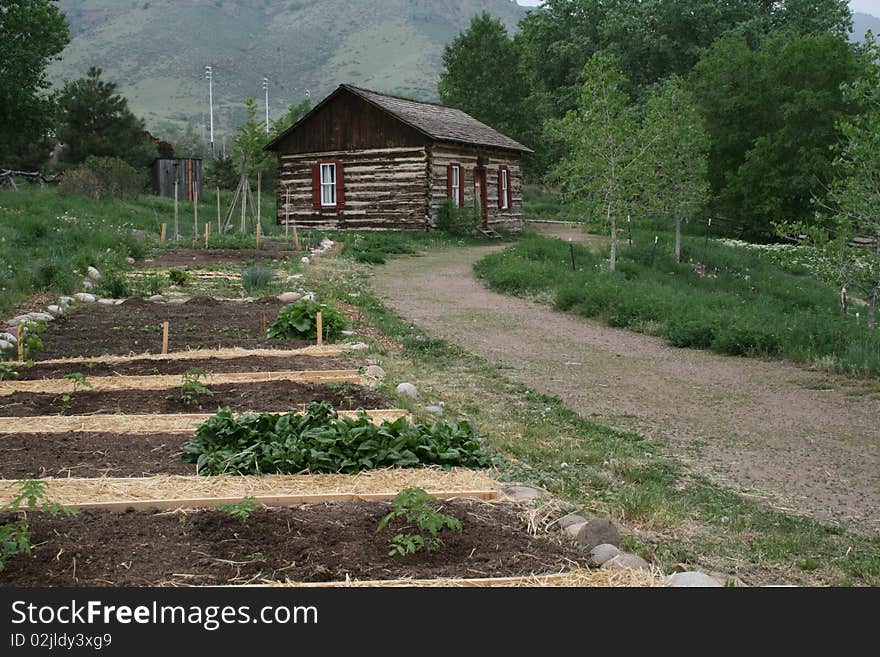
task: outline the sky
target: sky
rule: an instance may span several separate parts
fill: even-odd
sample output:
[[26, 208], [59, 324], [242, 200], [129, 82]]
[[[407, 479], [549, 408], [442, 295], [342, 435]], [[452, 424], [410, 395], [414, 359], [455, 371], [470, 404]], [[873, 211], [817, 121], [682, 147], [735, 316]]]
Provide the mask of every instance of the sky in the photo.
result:
[[[851, 0], [850, 5], [853, 11], [867, 13], [880, 17], [880, 0]], [[542, 0], [517, 0], [520, 5], [527, 6], [536, 6], [540, 4]]]

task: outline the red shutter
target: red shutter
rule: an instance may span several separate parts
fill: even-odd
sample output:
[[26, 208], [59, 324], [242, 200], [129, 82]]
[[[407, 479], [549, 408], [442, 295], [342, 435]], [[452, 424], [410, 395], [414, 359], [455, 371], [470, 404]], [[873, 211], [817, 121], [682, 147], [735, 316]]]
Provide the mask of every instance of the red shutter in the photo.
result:
[[503, 184], [503, 172], [504, 168], [503, 166], [499, 166], [497, 174], [498, 178], [497, 183], [498, 187], [497, 200], [497, 204], [499, 209], [503, 209], [503, 197], [504, 193]]
[[344, 209], [345, 205], [344, 176], [344, 171], [343, 166], [339, 161], [335, 161], [336, 169], [336, 208], [339, 210]]
[[507, 205], [508, 209], [512, 209], [512, 178], [510, 174], [509, 168], [505, 167], [505, 169], [507, 172]]
[[465, 199], [465, 169], [463, 166], [459, 166], [459, 188], [458, 192], [459, 196], [459, 207], [464, 207]]
[[453, 188], [453, 164], [449, 164], [447, 167], [447, 197], [452, 200]]
[[320, 185], [321, 179], [320, 162], [316, 162], [312, 167], [312, 197], [313, 209], [320, 210], [321, 208], [321, 189]]

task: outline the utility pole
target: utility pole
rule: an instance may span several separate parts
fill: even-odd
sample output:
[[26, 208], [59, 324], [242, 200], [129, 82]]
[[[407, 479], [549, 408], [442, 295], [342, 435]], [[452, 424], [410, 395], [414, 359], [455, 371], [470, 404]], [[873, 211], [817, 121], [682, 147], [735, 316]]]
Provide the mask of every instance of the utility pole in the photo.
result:
[[210, 122], [210, 140], [211, 154], [212, 158], [215, 157], [215, 142], [214, 123], [213, 100], [213, 71], [212, 66], [205, 66], [206, 74], [206, 78], [209, 83], [209, 100]]
[[270, 120], [269, 97], [269, 80], [266, 76], [263, 79], [263, 88], [265, 92], [265, 96], [266, 130], [266, 134], [269, 135], [270, 133]]

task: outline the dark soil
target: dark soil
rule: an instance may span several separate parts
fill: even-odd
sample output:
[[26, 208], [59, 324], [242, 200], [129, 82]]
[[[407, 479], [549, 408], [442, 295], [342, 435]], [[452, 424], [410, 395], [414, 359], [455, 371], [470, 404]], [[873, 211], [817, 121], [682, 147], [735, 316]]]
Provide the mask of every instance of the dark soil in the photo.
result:
[[161, 353], [162, 341], [162, 324], [166, 321], [170, 322], [169, 347], [170, 351], [183, 351], [188, 349], [230, 347], [289, 349], [306, 346], [307, 342], [292, 340], [268, 340], [261, 336], [263, 317], [265, 313], [267, 326], [271, 324], [284, 304], [274, 298], [261, 299], [253, 303], [214, 300], [209, 298], [194, 298], [183, 304], [167, 304], [155, 303], [132, 297], [119, 306], [88, 305], [50, 323], [42, 335], [43, 348], [30, 354], [34, 361], [72, 357], [91, 357], [109, 354], [122, 355], [144, 353]]
[[302, 410], [312, 401], [330, 401], [338, 410], [381, 409], [390, 408], [390, 402], [384, 395], [354, 384], [329, 385], [283, 381], [207, 385], [214, 395], [201, 395], [190, 404], [185, 404], [181, 399], [181, 389], [100, 391], [78, 390], [65, 405], [62, 394], [21, 392], [0, 397], [0, 417], [28, 417], [46, 415], [127, 414], [141, 414], [212, 413], [220, 407], [229, 407], [236, 411], [275, 412], [292, 412]]
[[250, 356], [226, 359], [216, 358], [192, 359], [139, 359], [125, 362], [109, 363], [89, 363], [48, 364], [35, 363], [30, 367], [19, 368], [17, 380], [61, 379], [68, 374], [80, 372], [90, 377], [125, 376], [178, 375], [194, 368], [202, 369], [209, 373], [223, 373], [332, 370], [358, 369], [359, 365], [354, 359], [297, 355], [290, 357], [276, 357]]
[[194, 268], [205, 265], [243, 264], [253, 262], [264, 262], [299, 258], [305, 255], [292, 249], [288, 250], [279, 249], [276, 245], [268, 245], [260, 250], [250, 249], [171, 249], [158, 251], [149, 258], [139, 262], [138, 266], [146, 268], [175, 268], [184, 269], [190, 267]]
[[345, 579], [376, 580], [410, 578], [524, 576], [557, 572], [585, 559], [583, 552], [545, 537], [530, 537], [512, 505], [459, 501], [443, 504], [443, 511], [461, 519], [464, 532], [442, 534], [445, 545], [435, 552], [403, 556], [389, 556], [389, 541], [402, 527], [396, 524], [377, 534], [377, 524], [391, 507], [386, 503], [338, 503], [255, 511], [245, 526], [223, 511], [207, 510], [184, 513], [85, 511], [72, 517], [31, 514], [33, 555], [11, 557], [0, 577], [0, 586], [116, 586], [217, 585], [267, 581], [340, 581]]
[[105, 476], [121, 478], [157, 475], [195, 475], [195, 466], [180, 461], [180, 445], [192, 439], [192, 435], [164, 435], [142, 436], [107, 433], [70, 433], [66, 434], [31, 434], [0, 436], [0, 479], [34, 479], [48, 477], [65, 477], [88, 478]]

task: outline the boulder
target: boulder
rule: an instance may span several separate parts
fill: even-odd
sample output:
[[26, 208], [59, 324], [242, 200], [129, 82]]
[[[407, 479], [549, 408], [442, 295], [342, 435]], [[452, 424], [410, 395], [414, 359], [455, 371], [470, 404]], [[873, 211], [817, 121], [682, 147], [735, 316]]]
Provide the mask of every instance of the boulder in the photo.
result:
[[561, 529], [565, 529], [570, 526], [578, 524], [582, 524], [587, 522], [587, 518], [577, 514], [569, 514], [562, 517], [556, 522]]
[[407, 397], [413, 400], [419, 400], [419, 392], [416, 386], [410, 383], [405, 382], [398, 385], [395, 391], [397, 395]]
[[501, 491], [505, 496], [515, 501], [530, 501], [539, 499], [545, 496], [545, 492], [538, 488], [531, 486], [520, 484], [506, 485], [501, 487]]
[[93, 281], [97, 281], [101, 279], [101, 274], [98, 269], [90, 265], [87, 269], [87, 276]]
[[362, 343], [357, 343], [353, 344], [348, 344], [345, 346], [347, 351], [365, 351], [370, 349], [369, 345]]
[[302, 294], [295, 292], [286, 292], [277, 296], [278, 300], [285, 304], [294, 303], [298, 301], [302, 298]]
[[135, 260], [135, 259], [131, 257], [127, 257], [126, 259], [126, 263], [130, 265], [134, 265], [136, 261]]
[[619, 569], [650, 570], [650, 564], [641, 557], [632, 553], [623, 552], [604, 562], [601, 568], [606, 570]]
[[82, 284], [83, 289], [88, 290], [89, 290], [93, 289], [94, 285], [92, 281], [88, 279], [85, 279]]
[[608, 544], [601, 544], [593, 548], [590, 552], [590, 558], [592, 563], [597, 566], [602, 566], [607, 562], [621, 554], [620, 550], [615, 546]]
[[19, 325], [27, 323], [31, 318], [27, 315], [19, 315], [7, 321], [7, 326], [12, 327], [18, 327]]
[[377, 365], [372, 365], [367, 367], [365, 371], [365, 376], [376, 379], [380, 380], [384, 379], [387, 375], [384, 369]]
[[565, 535], [573, 539], [577, 539], [577, 535], [586, 523], [586, 521], [568, 525], [562, 530]]
[[94, 303], [97, 301], [97, 297], [95, 295], [88, 293], [78, 293], [74, 295], [75, 300], [85, 303]]
[[13, 344], [5, 340], [0, 340], [0, 351], [2, 351], [10, 349], [13, 347]]
[[72, 297], [66, 296], [61, 296], [63, 297], [59, 297], [57, 304], [63, 307], [66, 307], [72, 303], [73, 303], [74, 299]]
[[444, 411], [443, 407], [435, 405], [423, 407], [423, 411], [439, 418], [442, 418], [444, 415]]
[[49, 313], [55, 316], [60, 316], [64, 314], [64, 308], [58, 305], [50, 305], [47, 309]]
[[116, 301], [113, 299], [106, 298], [102, 298], [98, 300], [98, 304], [110, 306], [111, 305], [116, 305]]
[[152, 302], [162, 302], [166, 299], [161, 295], [153, 295], [155, 296], [151, 296], [148, 300]]
[[665, 578], [669, 587], [721, 587], [724, 585], [716, 579], [704, 573], [697, 571], [688, 571], [670, 575]]
[[311, 262], [310, 261], [309, 257], [302, 257], [301, 259], [301, 263], [307, 265]]
[[13, 344], [17, 343], [17, 335], [7, 332], [2, 332], [0, 335], [0, 340], [2, 340]]
[[608, 518], [591, 518], [581, 526], [575, 538], [577, 542], [587, 550], [591, 550], [595, 547], [602, 544], [610, 544], [616, 546], [620, 546], [620, 536], [618, 530]]
[[26, 315], [29, 319], [29, 321], [51, 321], [55, 318], [51, 313], [37, 312], [31, 312]]

